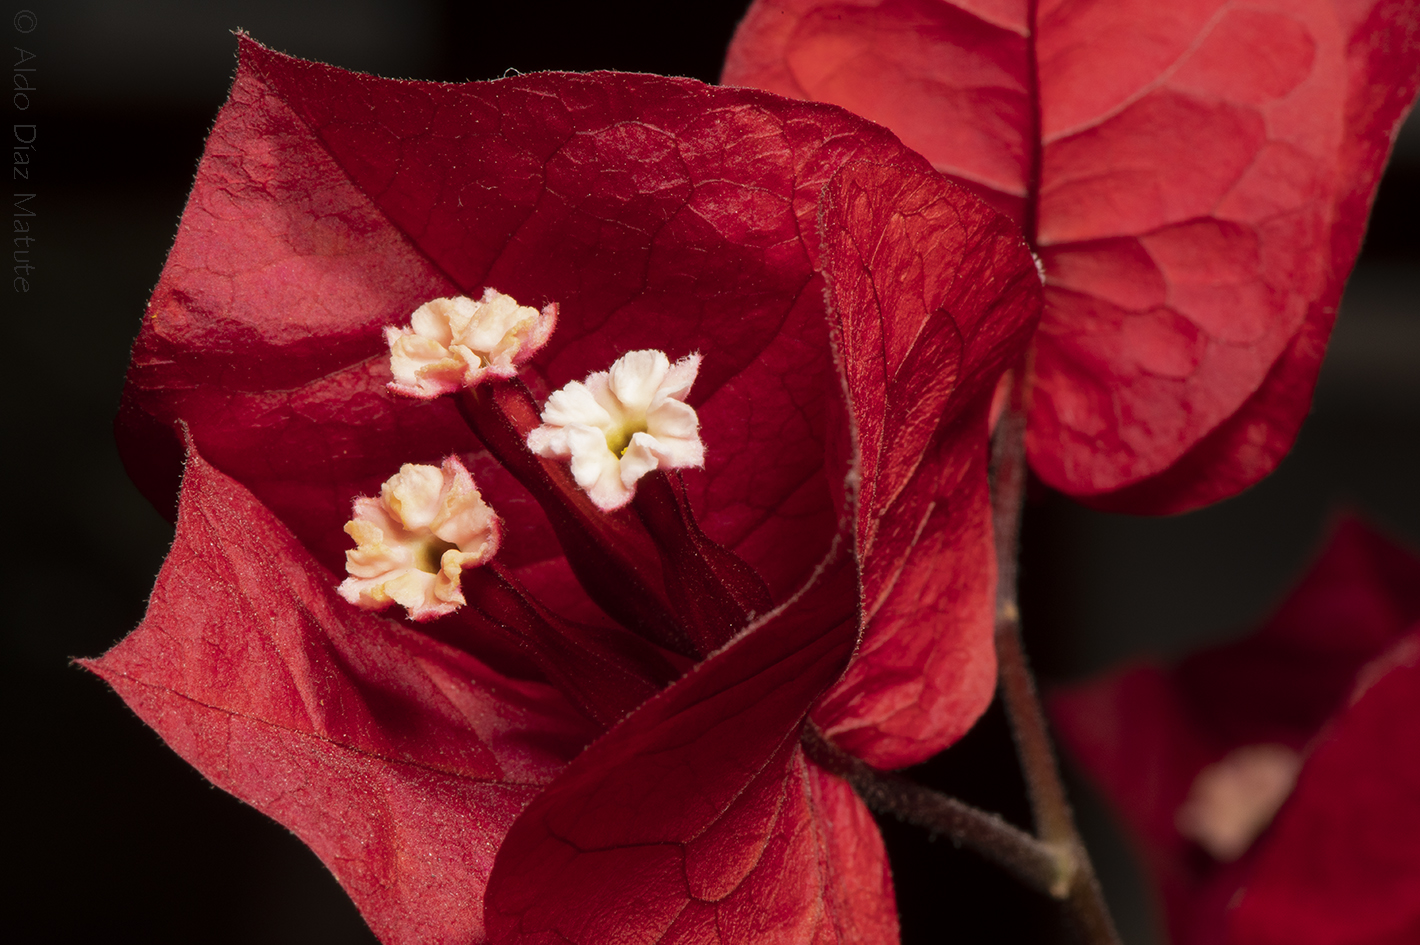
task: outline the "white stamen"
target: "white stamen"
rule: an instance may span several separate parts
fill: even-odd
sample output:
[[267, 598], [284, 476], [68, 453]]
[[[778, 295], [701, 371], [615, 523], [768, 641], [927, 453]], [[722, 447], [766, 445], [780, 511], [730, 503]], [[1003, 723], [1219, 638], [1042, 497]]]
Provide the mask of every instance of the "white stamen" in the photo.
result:
[[450, 613], [465, 603], [460, 586], [461, 570], [485, 563], [497, 552], [501, 530], [498, 518], [482, 499], [470, 474], [456, 456], [449, 456], [440, 467], [405, 463], [400, 472], [385, 482], [379, 499], [358, 497], [345, 531], [356, 541], [357, 547], [346, 552], [348, 577], [337, 590], [348, 602], [367, 609], [379, 609], [396, 602], [405, 607], [411, 619], [423, 621]]
[[697, 375], [701, 355], [695, 353], [672, 364], [662, 351], [642, 350], [624, 354], [608, 371], [594, 372], [583, 382], [572, 382], [549, 396], [541, 415], [543, 424], [529, 433], [526, 445], [537, 455], [570, 460], [572, 476], [598, 507], [608, 512], [623, 506], [635, 495], [635, 483], [651, 470], [702, 467], [705, 458], [696, 411], [683, 401]]
[[512, 297], [487, 287], [480, 301], [465, 297], [435, 299], [419, 307], [411, 316], [411, 328], [386, 328], [386, 339], [390, 347], [393, 379], [389, 389], [408, 396], [429, 399], [474, 385], [486, 377], [510, 377], [546, 343], [555, 325], [558, 307], [551, 303], [541, 311], [517, 303]]
[[1273, 819], [1294, 786], [1301, 764], [1298, 753], [1282, 745], [1263, 744], [1240, 747], [1219, 761], [1204, 768], [1194, 780], [1188, 799], [1176, 814], [1175, 824], [1181, 834], [1195, 841], [1220, 862], [1231, 862], [1242, 856]]

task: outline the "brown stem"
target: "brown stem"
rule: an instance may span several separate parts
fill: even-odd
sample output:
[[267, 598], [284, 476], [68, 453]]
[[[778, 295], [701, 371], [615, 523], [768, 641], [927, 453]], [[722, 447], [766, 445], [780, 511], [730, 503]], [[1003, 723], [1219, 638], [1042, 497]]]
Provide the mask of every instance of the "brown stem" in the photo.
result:
[[997, 815], [976, 808], [888, 772], [880, 772], [831, 744], [812, 723], [807, 725], [801, 740], [807, 755], [820, 766], [846, 780], [872, 811], [894, 814], [899, 819], [950, 838], [953, 842], [968, 847], [1040, 892], [1062, 900], [1071, 893], [1074, 859], [1067, 850], [1042, 841], [1011, 825]]
[[1118, 945], [1119, 941], [1090, 860], [1077, 830], [1058, 767], [1045, 718], [1021, 639], [1017, 590], [1020, 522], [1025, 490], [1026, 470], [1024, 413], [1015, 404], [1002, 414], [993, 439], [992, 476], [993, 508], [998, 569], [996, 636], [1001, 695], [1009, 718], [1040, 840], [1066, 852], [1073, 863], [1065, 902], [1078, 931], [1090, 945]]

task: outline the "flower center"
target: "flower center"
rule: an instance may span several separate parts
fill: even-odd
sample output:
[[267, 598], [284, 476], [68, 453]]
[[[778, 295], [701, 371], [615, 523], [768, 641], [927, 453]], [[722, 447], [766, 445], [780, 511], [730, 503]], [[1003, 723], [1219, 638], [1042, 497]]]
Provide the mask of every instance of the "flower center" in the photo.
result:
[[457, 545], [431, 535], [425, 540], [417, 544], [414, 553], [414, 560], [415, 566], [418, 570], [431, 574], [439, 574], [442, 568], [442, 559], [445, 552], [458, 549]]
[[642, 417], [638, 419], [629, 421], [625, 424], [607, 429], [605, 435], [608, 448], [618, 458], [624, 456], [634, 434], [640, 432], [648, 432], [648, 424], [646, 418]]

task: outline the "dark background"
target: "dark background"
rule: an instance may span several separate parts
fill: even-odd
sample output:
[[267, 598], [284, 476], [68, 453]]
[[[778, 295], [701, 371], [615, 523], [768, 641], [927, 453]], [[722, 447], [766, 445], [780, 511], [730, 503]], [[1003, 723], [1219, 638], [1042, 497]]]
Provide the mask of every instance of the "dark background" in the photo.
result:
[[[3, 416], [7, 449], [6, 620], [0, 687], [10, 725], [7, 940], [19, 942], [360, 943], [374, 940], [321, 863], [283, 829], [210, 786], [160, 743], [99, 681], [68, 665], [70, 657], [100, 654], [136, 624], [172, 530], [135, 492], [117, 461], [110, 430], [131, 340], [172, 238], [209, 127], [235, 68], [233, 27], [292, 54], [386, 75], [453, 80], [495, 78], [507, 70], [613, 68], [714, 78], [743, 2], [605, 2], [565, 5], [526, 0], [510, 4], [329, 0], [228, 2], [28, 0], [7, 7], [8, 43], [38, 54], [31, 108], [11, 118], [38, 125], [32, 190], [34, 291], [11, 296], [5, 326], [16, 383]], [[1094, 514], [1041, 489], [1028, 507], [1024, 572], [1027, 642], [1045, 683], [1075, 679], [1131, 655], [1173, 655], [1242, 633], [1275, 602], [1315, 549], [1334, 510], [1347, 504], [1412, 544], [1420, 540], [1420, 285], [1416, 228], [1420, 141], [1412, 125], [1381, 188], [1370, 238], [1346, 299], [1311, 416], [1291, 457], [1261, 487], [1206, 511], [1168, 520]], [[907, 943], [1057, 941], [1054, 909], [964, 852], [887, 822]], [[921, 776], [1020, 822], [1029, 822], [1003, 722], [995, 709], [964, 742], [918, 772]], [[1127, 943], [1159, 942], [1145, 885], [1109, 817], [1078, 783], [1079, 809]], [[35, 13], [38, 27], [22, 36], [9, 18], [22, 8]]]

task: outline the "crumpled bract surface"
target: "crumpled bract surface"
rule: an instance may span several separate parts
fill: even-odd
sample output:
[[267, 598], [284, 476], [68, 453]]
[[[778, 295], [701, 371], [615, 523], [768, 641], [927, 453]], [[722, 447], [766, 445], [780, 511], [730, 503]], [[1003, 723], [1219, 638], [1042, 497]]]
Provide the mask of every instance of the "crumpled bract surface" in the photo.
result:
[[1032, 351], [1028, 446], [1031, 467], [1046, 483], [1100, 508], [1141, 513], [1184, 512], [1234, 494], [1268, 474], [1288, 451], [1306, 414], [1342, 290], [1359, 248], [1374, 192], [1395, 134], [1420, 85], [1420, 11], [1406, 0], [1274, 0], [1238, 5], [1220, 0], [1156, 3], [1151, 0], [854, 0], [756, 0], [739, 28], [726, 60], [723, 82], [835, 103], [889, 127], [936, 166], [1024, 224], [1046, 270], [1046, 307]]
[[[144, 318], [117, 424], [132, 477], [160, 507], [171, 503], [185, 456], [177, 538], [145, 620], [129, 638], [91, 665], [164, 739], [222, 787], [285, 823], [322, 856], [385, 942], [888, 942], [897, 935], [883, 844], [867, 812], [845, 783], [817, 769], [798, 746], [809, 714], [843, 748], [881, 767], [914, 764], [959, 737], [990, 702], [995, 571], [987, 497], [987, 413], [998, 377], [1022, 352], [1040, 309], [1040, 284], [1029, 252], [1007, 219], [935, 173], [888, 133], [835, 107], [645, 75], [536, 74], [465, 86], [378, 79], [292, 59], [245, 40], [230, 100], [213, 129], [172, 253]], [[595, 724], [519, 654], [485, 640], [461, 615], [479, 610], [470, 577], [497, 565], [538, 607], [600, 639], [622, 632], [580, 586], [542, 507], [484, 448], [451, 401], [402, 398], [391, 392], [386, 331], [429, 300], [477, 294], [485, 287], [539, 310], [556, 303], [558, 327], [519, 375], [539, 400], [633, 350], [703, 357], [689, 400], [700, 418], [704, 468], [684, 471], [684, 495], [708, 538], [747, 563], [762, 580], [773, 605], [656, 695], [614, 724]], [[469, 606], [457, 615], [414, 625], [356, 610], [334, 594], [348, 540], [341, 529], [356, 495], [368, 495], [403, 465], [459, 456], [503, 524], [495, 563], [464, 573]], [[651, 541], [628, 508], [606, 514], [606, 533], [627, 536], [628, 548]]]

